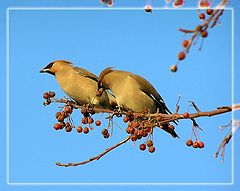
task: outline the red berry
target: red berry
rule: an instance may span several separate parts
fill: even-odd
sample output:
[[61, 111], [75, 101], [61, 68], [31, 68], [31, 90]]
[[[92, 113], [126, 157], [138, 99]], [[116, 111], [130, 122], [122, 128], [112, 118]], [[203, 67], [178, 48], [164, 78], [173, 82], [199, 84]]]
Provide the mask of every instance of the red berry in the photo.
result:
[[188, 40], [183, 40], [182, 45], [182, 46], [186, 48], [188, 46], [189, 42]]
[[201, 36], [204, 38], [208, 36], [208, 32], [205, 30], [201, 32]]
[[49, 94], [50, 97], [55, 97], [55, 92], [50, 91]]
[[143, 151], [146, 149], [146, 144], [140, 144], [139, 149]]
[[180, 52], [178, 55], [178, 59], [181, 60], [183, 60], [185, 57], [185, 53], [184, 52]]
[[85, 134], [89, 133], [89, 128], [87, 127], [86, 126], [83, 130], [84, 135]]
[[108, 130], [107, 129], [103, 129], [101, 132], [103, 136], [104, 135], [108, 134]]
[[65, 126], [66, 125], [65, 122], [61, 122], [60, 125], [60, 129], [63, 129]]
[[54, 126], [55, 131], [56, 130], [59, 130], [61, 127], [62, 126], [58, 123], [57, 122]]
[[43, 95], [44, 100], [45, 99], [49, 99], [50, 98], [50, 94], [47, 92], [46, 91]]
[[82, 119], [82, 124], [87, 124], [88, 122], [88, 118], [84, 117]]
[[94, 122], [94, 119], [90, 117], [88, 119], [88, 123], [91, 124]]
[[204, 148], [204, 143], [202, 142], [197, 143], [199, 144], [199, 148]]
[[61, 114], [58, 118], [59, 123], [60, 122], [63, 122], [64, 120], [64, 116], [62, 115]]
[[81, 110], [81, 112], [83, 115], [87, 113], [87, 108], [83, 107]]
[[175, 127], [173, 125], [169, 125], [168, 127], [170, 131], [174, 131]]
[[56, 114], [56, 118], [58, 118], [61, 114], [61, 112], [57, 112]]
[[64, 111], [67, 113], [72, 113], [72, 111], [71, 107], [67, 106], [68, 107], [65, 107]]
[[153, 141], [152, 140], [148, 140], [147, 143], [148, 148], [149, 147], [153, 146]]
[[112, 6], [113, 5], [113, 1], [111, 0], [110, 0], [107, 2], [108, 6]]
[[186, 145], [188, 146], [192, 146], [193, 145], [193, 141], [190, 139], [186, 141]]
[[81, 127], [80, 125], [77, 129], [77, 132], [80, 133], [83, 131], [82, 125]]
[[177, 65], [171, 65], [170, 69], [172, 72], [176, 72], [177, 70]]
[[189, 118], [190, 114], [187, 112], [186, 111], [183, 115], [184, 118]]
[[213, 13], [213, 9], [207, 9], [206, 12], [209, 16], [210, 15]]
[[123, 119], [124, 123], [126, 123], [130, 120], [129, 119], [127, 116]]
[[72, 127], [70, 126], [66, 126], [65, 128], [66, 132], [71, 132], [72, 131]]
[[146, 5], [145, 7], [145, 11], [149, 13], [150, 12], [152, 12], [152, 9], [150, 5]]
[[198, 141], [195, 141], [192, 146], [195, 148], [198, 148], [199, 146], [199, 145]]
[[205, 14], [204, 13], [200, 13], [199, 15], [199, 19], [204, 20], [205, 18]]
[[95, 123], [96, 126], [100, 126], [101, 125], [101, 121], [99, 120], [98, 119]]
[[155, 147], [154, 146], [150, 146], [148, 149], [149, 152], [151, 153], [155, 152]]
[[107, 139], [108, 137], [109, 139], [110, 135], [109, 133], [106, 134], [102, 136]]

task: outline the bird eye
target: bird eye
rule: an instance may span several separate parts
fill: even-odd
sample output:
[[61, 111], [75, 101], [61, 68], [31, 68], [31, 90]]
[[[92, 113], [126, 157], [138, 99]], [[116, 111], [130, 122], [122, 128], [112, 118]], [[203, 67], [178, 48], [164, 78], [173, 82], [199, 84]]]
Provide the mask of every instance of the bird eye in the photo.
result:
[[53, 66], [54, 62], [52, 62], [48, 64], [44, 69], [49, 69]]

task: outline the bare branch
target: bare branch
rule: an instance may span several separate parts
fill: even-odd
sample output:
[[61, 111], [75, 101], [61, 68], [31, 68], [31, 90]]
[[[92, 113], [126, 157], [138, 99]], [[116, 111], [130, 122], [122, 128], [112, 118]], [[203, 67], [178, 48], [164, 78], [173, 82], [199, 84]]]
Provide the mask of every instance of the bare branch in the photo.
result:
[[95, 160], [98, 160], [112, 150], [120, 146], [125, 143], [129, 140], [130, 140], [130, 136], [129, 136], [123, 140], [115, 145], [105, 150], [105, 151], [98, 155], [87, 160], [81, 162], [71, 163], [63, 164], [59, 162], [56, 163], [57, 166], [62, 166], [66, 167], [73, 166], [77, 166], [85, 164], [91, 162]]

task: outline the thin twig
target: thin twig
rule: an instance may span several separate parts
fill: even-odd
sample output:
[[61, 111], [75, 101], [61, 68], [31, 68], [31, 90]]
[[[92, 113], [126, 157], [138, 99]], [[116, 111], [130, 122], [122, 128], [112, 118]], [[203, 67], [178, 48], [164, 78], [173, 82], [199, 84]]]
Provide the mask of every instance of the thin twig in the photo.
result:
[[107, 149], [103, 152], [102, 153], [87, 160], [81, 162], [71, 163], [64, 164], [59, 162], [56, 163], [57, 166], [62, 166], [66, 167], [73, 166], [77, 166], [85, 164], [91, 162], [95, 160], [98, 160], [112, 150], [120, 146], [125, 143], [129, 140], [130, 140], [130, 136], [126, 138], [120, 142], [113, 146]]

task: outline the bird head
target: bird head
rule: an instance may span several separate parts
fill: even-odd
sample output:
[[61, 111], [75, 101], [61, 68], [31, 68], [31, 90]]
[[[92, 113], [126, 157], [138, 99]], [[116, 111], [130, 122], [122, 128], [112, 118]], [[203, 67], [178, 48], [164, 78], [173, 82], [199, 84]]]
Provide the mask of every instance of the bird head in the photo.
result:
[[105, 69], [100, 73], [97, 85], [98, 85], [97, 91], [96, 94], [97, 97], [101, 97], [102, 93], [106, 90], [109, 89], [108, 82], [106, 78], [105, 78], [107, 74], [111, 72], [113, 67], [109, 67]]
[[48, 73], [54, 75], [55, 75], [55, 73], [63, 69], [64, 66], [68, 66], [73, 64], [72, 63], [68, 61], [64, 60], [56, 60], [58, 61], [54, 61], [50, 63], [39, 72], [42, 73]]

